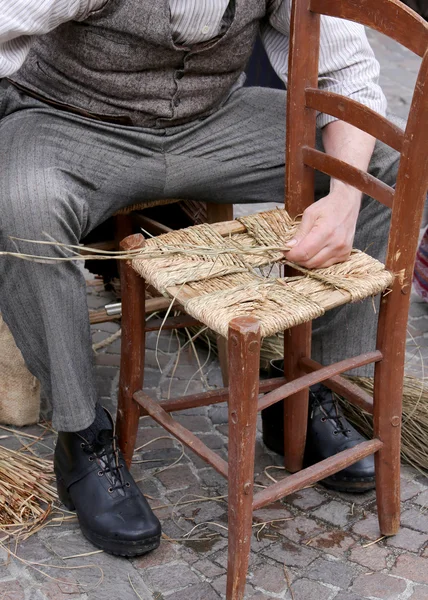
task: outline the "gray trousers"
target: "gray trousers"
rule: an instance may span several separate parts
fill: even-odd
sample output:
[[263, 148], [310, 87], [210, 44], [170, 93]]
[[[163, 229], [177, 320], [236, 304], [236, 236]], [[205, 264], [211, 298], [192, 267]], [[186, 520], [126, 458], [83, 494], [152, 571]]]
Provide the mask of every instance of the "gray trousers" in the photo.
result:
[[[11, 237], [41, 240], [48, 234], [60, 242], [76, 244], [95, 227], [122, 207], [147, 200], [172, 197], [227, 203], [282, 201], [284, 192], [285, 92], [262, 88], [249, 88], [236, 91], [222, 108], [210, 117], [183, 126], [158, 130], [112, 125], [57, 110], [25, 95], [10, 86], [0, 91], [0, 249], [60, 256], [59, 249], [11, 241]], [[57, 430], [74, 431], [87, 427], [93, 420], [96, 395], [93, 375], [91, 341], [86, 299], [86, 285], [81, 271], [74, 262], [50, 264], [0, 257], [0, 309], [32, 373], [39, 378], [53, 405], [53, 425]], [[333, 310], [314, 323], [313, 354], [315, 359], [326, 364], [374, 348], [376, 318], [371, 301]], [[370, 198], [364, 198], [354, 245], [382, 259], [384, 255], [389, 225], [389, 211]], [[369, 171], [389, 185], [395, 182], [398, 154], [381, 144], [377, 144]], [[317, 180], [316, 197], [328, 194], [329, 179], [321, 175]]]

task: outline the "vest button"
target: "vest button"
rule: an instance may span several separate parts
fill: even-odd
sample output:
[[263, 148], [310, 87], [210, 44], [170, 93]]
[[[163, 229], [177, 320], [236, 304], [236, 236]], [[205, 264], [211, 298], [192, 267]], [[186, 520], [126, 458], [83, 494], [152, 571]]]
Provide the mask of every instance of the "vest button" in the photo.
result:
[[179, 98], [175, 98], [173, 103], [175, 107], [178, 107], [179, 106], [181, 101], [180, 100]]
[[183, 78], [184, 74], [184, 72], [182, 71], [176, 71], [175, 74], [176, 79], [178, 79], [178, 80]]

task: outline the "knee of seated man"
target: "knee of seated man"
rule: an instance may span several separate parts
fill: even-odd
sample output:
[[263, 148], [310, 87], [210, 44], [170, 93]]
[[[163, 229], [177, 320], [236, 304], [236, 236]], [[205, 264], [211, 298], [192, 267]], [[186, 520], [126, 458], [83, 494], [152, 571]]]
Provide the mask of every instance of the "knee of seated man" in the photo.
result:
[[[16, 238], [46, 241], [50, 237], [58, 241], [66, 243], [77, 243], [80, 235], [83, 213], [83, 209], [61, 181], [61, 177], [57, 170], [50, 168], [24, 168], [20, 165], [9, 163], [0, 169], [0, 245], [9, 250], [23, 247], [23, 243], [11, 238]], [[25, 244], [26, 250], [34, 249], [34, 245]], [[49, 246], [43, 246], [44, 254], [49, 253]]]

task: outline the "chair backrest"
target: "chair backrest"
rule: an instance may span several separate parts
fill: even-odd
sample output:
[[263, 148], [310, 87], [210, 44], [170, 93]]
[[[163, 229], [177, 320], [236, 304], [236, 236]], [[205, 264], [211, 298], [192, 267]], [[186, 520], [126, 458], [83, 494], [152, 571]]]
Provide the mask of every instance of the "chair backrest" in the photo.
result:
[[[401, 288], [410, 290], [419, 230], [428, 184], [428, 24], [399, 0], [294, 0], [290, 41], [289, 76], [287, 117], [286, 202], [288, 211], [294, 216], [300, 214], [314, 199], [314, 169], [318, 170], [351, 185], [393, 209], [386, 267], [399, 276]], [[320, 32], [320, 14], [354, 21], [374, 29], [392, 38], [420, 56], [422, 60], [413, 98], [406, 130], [402, 130], [372, 110], [346, 97], [318, 89], [318, 68]], [[372, 176], [346, 163], [315, 149], [316, 121], [317, 111], [332, 115], [355, 126], [396, 149], [402, 155], [395, 190]]]

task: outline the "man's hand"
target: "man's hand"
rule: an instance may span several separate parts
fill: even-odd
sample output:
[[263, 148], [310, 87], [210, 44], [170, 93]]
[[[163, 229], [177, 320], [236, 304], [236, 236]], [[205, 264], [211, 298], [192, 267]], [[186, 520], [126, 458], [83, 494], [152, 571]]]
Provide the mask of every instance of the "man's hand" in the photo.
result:
[[[360, 207], [362, 194], [354, 188], [337, 180], [331, 179], [330, 194], [313, 204], [304, 211], [301, 224], [294, 239], [288, 245], [293, 248], [285, 254], [288, 261], [294, 262], [307, 268], [318, 268], [330, 266], [348, 259], [351, 251]], [[335, 121], [323, 128], [323, 143], [327, 153], [352, 165], [364, 171], [367, 170], [374, 147], [375, 142], [374, 138], [351, 125], [341, 121]]]
[[293, 248], [284, 255], [289, 260], [307, 268], [314, 268], [327, 267], [339, 262], [343, 262], [349, 258], [352, 247], [360, 205], [361, 195], [358, 191], [336, 181], [332, 192], [307, 208], [303, 214], [301, 223], [295, 236], [287, 245]]

